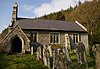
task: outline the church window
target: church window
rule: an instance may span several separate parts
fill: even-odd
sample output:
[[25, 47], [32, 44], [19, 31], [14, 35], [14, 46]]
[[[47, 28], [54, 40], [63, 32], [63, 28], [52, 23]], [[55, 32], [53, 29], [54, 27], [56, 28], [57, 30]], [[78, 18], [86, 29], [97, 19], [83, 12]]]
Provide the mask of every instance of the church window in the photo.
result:
[[73, 41], [74, 43], [78, 43], [79, 42], [78, 38], [79, 40], [79, 35], [77, 34], [73, 34]]
[[31, 33], [31, 38], [33, 42], [37, 42], [37, 33]]
[[50, 33], [50, 43], [59, 43], [59, 33]]

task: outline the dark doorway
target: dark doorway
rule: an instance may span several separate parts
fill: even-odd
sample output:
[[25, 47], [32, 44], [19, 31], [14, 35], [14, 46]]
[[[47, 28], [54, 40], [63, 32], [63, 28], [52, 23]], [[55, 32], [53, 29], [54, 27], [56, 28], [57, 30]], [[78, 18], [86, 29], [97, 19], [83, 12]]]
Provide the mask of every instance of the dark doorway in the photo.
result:
[[22, 49], [22, 43], [19, 37], [17, 37], [13, 39], [12, 42], [12, 53], [21, 53]]

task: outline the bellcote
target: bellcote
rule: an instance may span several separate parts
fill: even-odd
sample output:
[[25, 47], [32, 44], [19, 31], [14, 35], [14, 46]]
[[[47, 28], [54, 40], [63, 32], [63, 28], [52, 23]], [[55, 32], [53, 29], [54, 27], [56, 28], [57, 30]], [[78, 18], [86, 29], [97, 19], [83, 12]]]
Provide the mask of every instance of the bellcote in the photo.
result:
[[18, 5], [16, 1], [13, 6], [12, 18], [13, 21], [16, 21], [17, 17], [18, 7]]

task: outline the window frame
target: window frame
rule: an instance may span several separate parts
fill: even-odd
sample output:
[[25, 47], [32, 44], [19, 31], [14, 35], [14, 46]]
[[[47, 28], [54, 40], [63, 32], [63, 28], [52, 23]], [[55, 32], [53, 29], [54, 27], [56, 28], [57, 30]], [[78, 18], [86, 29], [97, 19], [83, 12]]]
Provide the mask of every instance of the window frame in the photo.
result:
[[[78, 43], [80, 38], [78, 33], [73, 33], [72, 37], [73, 41], [73, 43]], [[75, 37], [75, 41], [74, 39]]]
[[[36, 32], [31, 32], [31, 36], [30, 36], [33, 41], [31, 42], [38, 42], [38, 33]], [[36, 34], [36, 41], [34, 41], [34, 37]]]
[[[49, 33], [49, 42], [50, 44], [60, 44], [60, 33], [59, 32], [51, 32]], [[52, 42], [51, 42], [51, 33], [54, 36], [52, 37]], [[59, 34], [55, 37], [55, 34]], [[54, 39], [54, 37], [56, 38]], [[58, 40], [55, 40], [58, 39]], [[57, 37], [59, 37], [57, 38]], [[56, 41], [54, 42], [54, 41]]]

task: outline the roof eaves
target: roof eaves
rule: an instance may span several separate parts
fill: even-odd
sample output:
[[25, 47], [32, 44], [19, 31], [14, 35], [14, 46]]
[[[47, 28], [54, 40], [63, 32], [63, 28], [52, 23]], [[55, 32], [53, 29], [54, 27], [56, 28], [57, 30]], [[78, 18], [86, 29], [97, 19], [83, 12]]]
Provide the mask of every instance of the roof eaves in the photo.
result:
[[45, 31], [43, 30], [52, 31], [59, 31], [72, 32], [83, 32], [87, 33], [87, 31], [83, 31], [71, 30], [61, 29], [63, 30], [59, 29], [49, 29], [43, 28], [45, 29], [41, 28], [30, 28], [32, 29], [26, 28], [22, 28], [20, 29], [29, 30], [40, 30]]

